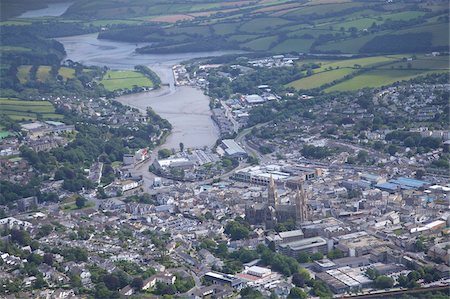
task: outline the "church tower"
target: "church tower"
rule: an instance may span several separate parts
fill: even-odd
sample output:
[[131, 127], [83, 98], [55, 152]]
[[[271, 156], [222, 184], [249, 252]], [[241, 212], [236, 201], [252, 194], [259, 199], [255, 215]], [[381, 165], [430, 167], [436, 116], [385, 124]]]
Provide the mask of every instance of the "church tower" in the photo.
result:
[[308, 221], [308, 213], [307, 202], [308, 200], [306, 192], [304, 189], [303, 184], [302, 184], [300, 188], [301, 189], [297, 188], [297, 189], [295, 197], [295, 202], [297, 213], [297, 222], [301, 224], [302, 223]]
[[268, 187], [268, 205], [271, 206], [276, 209], [276, 208], [278, 204], [278, 196], [275, 183], [273, 178], [271, 175], [270, 180]]

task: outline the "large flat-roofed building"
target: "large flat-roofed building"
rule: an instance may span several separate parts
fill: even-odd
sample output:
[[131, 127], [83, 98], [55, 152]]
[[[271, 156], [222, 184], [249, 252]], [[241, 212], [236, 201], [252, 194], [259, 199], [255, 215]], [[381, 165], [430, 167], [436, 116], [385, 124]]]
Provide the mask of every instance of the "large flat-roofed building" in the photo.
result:
[[265, 102], [265, 99], [260, 96], [256, 94], [251, 94], [253, 95], [248, 95], [244, 96], [244, 98], [245, 102], [251, 105], [256, 104], [261, 104]]
[[248, 274], [262, 278], [263, 277], [265, 277], [271, 274], [272, 273], [270, 269], [262, 267], [257, 266], [253, 266], [249, 268], [248, 267], [247, 272]]
[[274, 243], [275, 245], [280, 244], [292, 242], [302, 240], [304, 237], [303, 231], [300, 228], [299, 230], [295, 230], [277, 233], [266, 237], [266, 242], [269, 243]]
[[236, 171], [235, 173], [231, 178], [238, 181], [254, 184], [267, 186], [272, 178], [277, 184], [283, 182], [290, 177], [289, 173], [281, 171], [281, 167], [277, 165], [268, 165], [263, 167], [261, 166], [252, 166]]
[[215, 272], [208, 272], [204, 275], [204, 279], [213, 283], [216, 284], [229, 286], [235, 289], [241, 289], [243, 286], [243, 281], [239, 278], [238, 278], [233, 275]]
[[347, 255], [351, 257], [356, 256], [360, 256], [370, 254], [371, 251], [386, 244], [386, 241], [381, 240], [374, 236], [370, 235], [363, 231], [353, 233], [336, 237], [335, 239], [339, 242], [335, 247], [343, 252]]
[[278, 184], [284, 183], [288, 187], [294, 189], [299, 188], [306, 181], [308, 181], [321, 175], [321, 170], [312, 168], [302, 167], [286, 167], [273, 164], [274, 165], [258, 166], [252, 166], [244, 168], [235, 172], [231, 178], [238, 181], [259, 185], [265, 185], [269, 184], [271, 177]]
[[195, 164], [195, 163], [186, 158], [171, 158], [167, 159], [155, 160], [153, 164], [157, 169], [166, 169], [170, 167], [171, 168], [190, 169], [194, 168]]
[[279, 244], [277, 249], [282, 253], [289, 256], [297, 258], [299, 254], [304, 252], [307, 253], [315, 253], [319, 252], [325, 255], [328, 251], [328, 241], [321, 237], [312, 237], [314, 238], [309, 238], [283, 244]]
[[230, 157], [237, 158], [239, 159], [246, 158], [248, 155], [244, 149], [232, 139], [223, 139], [219, 147], [217, 149], [217, 153], [222, 156], [224, 155]]
[[328, 270], [324, 272], [318, 273], [316, 275], [316, 279], [323, 281], [334, 293], [342, 293], [350, 289], [354, 289], [366, 287], [372, 283], [372, 280], [366, 277], [361, 269], [358, 268], [342, 267], [341, 268]]

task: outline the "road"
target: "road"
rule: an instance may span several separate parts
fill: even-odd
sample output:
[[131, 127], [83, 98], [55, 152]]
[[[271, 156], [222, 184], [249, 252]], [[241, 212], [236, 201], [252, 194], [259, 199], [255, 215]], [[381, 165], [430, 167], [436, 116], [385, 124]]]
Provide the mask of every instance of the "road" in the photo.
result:
[[258, 150], [253, 147], [247, 142], [245, 137], [251, 132], [253, 128], [259, 128], [264, 126], [269, 123], [268, 122], [264, 123], [258, 124], [254, 126], [243, 130], [236, 136], [235, 141], [240, 145], [246, 150], [248, 154], [253, 156], [257, 158], [258, 160], [262, 162], [266, 162], [267, 158], [264, 155], [260, 154]]
[[344, 299], [351, 298], [365, 299], [392, 298], [399, 297], [404, 294], [410, 294], [427, 292], [434, 291], [448, 291], [449, 286], [435, 286], [433, 287], [426, 287], [411, 289], [407, 289], [395, 290], [383, 291], [369, 294], [345, 295], [341, 295], [335, 297]]

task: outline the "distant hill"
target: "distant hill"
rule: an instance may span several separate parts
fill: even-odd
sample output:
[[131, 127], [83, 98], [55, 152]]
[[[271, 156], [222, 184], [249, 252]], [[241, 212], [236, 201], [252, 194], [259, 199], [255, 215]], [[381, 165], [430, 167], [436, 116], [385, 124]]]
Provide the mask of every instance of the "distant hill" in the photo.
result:
[[292, 1], [286, 0], [264, 1], [265, 0], [243, 1], [194, 0], [189, 1], [161, 0], [101, 0], [93, 1], [81, 0], [70, 7], [64, 15], [65, 19], [81, 19], [92, 22], [102, 22], [106, 30], [100, 33], [99, 38], [135, 42], [151, 42], [152, 45], [137, 50], [142, 53], [170, 53], [229, 49], [277, 53], [300, 52], [325, 53], [378, 53], [383, 54], [413, 52], [448, 51], [448, 1], [434, 0], [425, 2], [409, 1], [397, 1], [390, 3], [381, 0], [369, 1], [329, 0]]

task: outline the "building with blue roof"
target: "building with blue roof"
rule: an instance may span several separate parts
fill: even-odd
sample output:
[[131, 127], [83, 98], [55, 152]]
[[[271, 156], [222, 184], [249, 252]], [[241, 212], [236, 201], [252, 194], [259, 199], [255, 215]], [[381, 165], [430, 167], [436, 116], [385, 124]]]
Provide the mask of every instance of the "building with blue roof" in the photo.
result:
[[400, 184], [410, 187], [414, 188], [418, 188], [431, 185], [429, 184], [431, 183], [422, 180], [412, 179], [412, 178], [401, 177], [396, 179], [396, 181]]
[[383, 191], [388, 191], [386, 192], [394, 193], [400, 189], [405, 190], [414, 190], [430, 185], [430, 183], [422, 180], [413, 179], [404, 177], [400, 177], [400, 178], [395, 179], [387, 181], [389, 182], [376, 184], [375, 187]]

